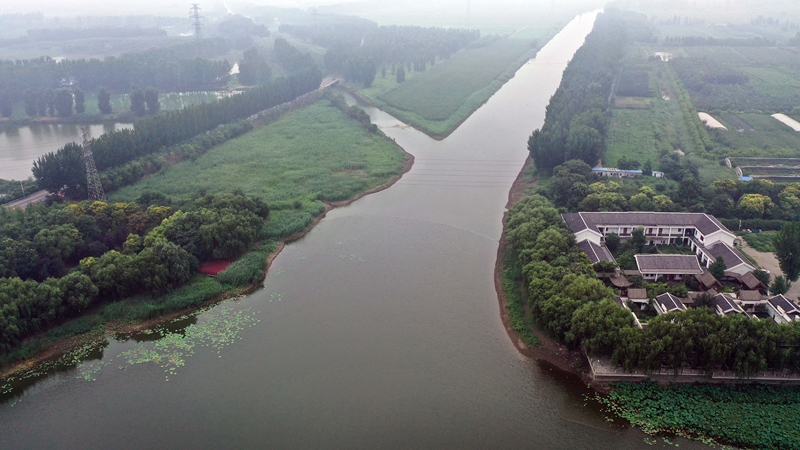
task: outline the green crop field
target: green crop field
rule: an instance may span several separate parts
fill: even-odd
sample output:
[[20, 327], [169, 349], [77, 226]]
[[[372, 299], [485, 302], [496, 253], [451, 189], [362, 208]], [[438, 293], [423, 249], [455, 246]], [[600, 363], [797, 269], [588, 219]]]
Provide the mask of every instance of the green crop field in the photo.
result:
[[766, 113], [739, 113], [727, 112], [717, 117], [729, 130], [717, 130], [710, 132], [716, 142], [725, 148], [725, 153], [732, 156], [760, 157], [800, 157], [800, 133], [794, 131]]
[[378, 77], [372, 88], [359, 90], [359, 94], [402, 120], [435, 137], [443, 137], [449, 134], [475, 110], [488, 100], [535, 52], [532, 41], [516, 39], [502, 39], [484, 47], [464, 50], [444, 61], [438, 62], [426, 71], [407, 78], [405, 82], [398, 85], [388, 72], [386, 78]]
[[771, 253], [775, 253], [775, 247], [772, 241], [773, 237], [777, 236], [778, 231], [765, 231], [758, 233], [747, 233], [742, 236], [747, 243], [749, 245], [754, 249], [761, 252]]
[[220, 193], [240, 189], [247, 194], [259, 197], [266, 201], [272, 210], [265, 237], [281, 237], [299, 231], [324, 209], [320, 201], [335, 201], [347, 199], [361, 192], [386, 182], [401, 171], [405, 155], [395, 143], [381, 134], [371, 134], [357, 122], [349, 118], [326, 99], [294, 112], [269, 125], [227, 142], [210, 150], [195, 161], [184, 161], [134, 185], [122, 188], [110, 195], [110, 201], [133, 200], [146, 191], [158, 191], [179, 202], [187, 200], [201, 192]]

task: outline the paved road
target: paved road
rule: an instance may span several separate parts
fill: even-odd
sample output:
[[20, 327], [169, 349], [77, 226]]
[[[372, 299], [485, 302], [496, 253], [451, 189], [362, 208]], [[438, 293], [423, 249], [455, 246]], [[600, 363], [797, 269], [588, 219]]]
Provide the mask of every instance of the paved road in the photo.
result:
[[33, 203], [38, 203], [44, 201], [45, 197], [50, 193], [45, 190], [41, 190], [20, 199], [2, 205], [11, 208], [25, 208], [28, 204]]
[[[778, 262], [773, 253], [760, 252], [750, 247], [743, 238], [741, 249], [743, 250], [755, 260], [761, 268], [770, 271], [773, 276], [783, 275]], [[793, 283], [786, 296], [791, 299], [797, 299], [800, 295], [800, 281]]]

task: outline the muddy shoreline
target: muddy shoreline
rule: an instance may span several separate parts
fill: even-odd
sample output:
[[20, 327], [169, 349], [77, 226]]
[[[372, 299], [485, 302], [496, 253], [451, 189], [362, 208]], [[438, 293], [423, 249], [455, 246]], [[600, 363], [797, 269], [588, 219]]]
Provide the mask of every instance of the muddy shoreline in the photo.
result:
[[[545, 362], [563, 372], [565, 376], [576, 377], [599, 392], [606, 392], [605, 385], [595, 385], [586, 369], [590, 365], [582, 352], [570, 349], [553, 340], [539, 329], [531, 327], [531, 332], [539, 339], [540, 345], [533, 347], [528, 347], [516, 331], [512, 327], [506, 294], [503, 288], [503, 279], [504, 259], [507, 244], [505, 226], [508, 215], [507, 211], [502, 218], [504, 228], [499, 243], [494, 272], [494, 280], [502, 322], [511, 341], [520, 353], [529, 358]], [[529, 156], [520, 171], [509, 192], [506, 208], [509, 209], [524, 196], [527, 188], [536, 184], [536, 180], [525, 180], [525, 173], [532, 162]]]
[[[1, 370], [0, 375], [0, 380], [20, 374], [40, 364], [58, 359], [65, 354], [83, 345], [107, 342], [107, 336], [127, 334], [135, 334], [162, 325], [180, 317], [223, 302], [229, 299], [253, 293], [261, 287], [272, 264], [287, 244], [303, 238], [333, 209], [346, 206], [366, 196], [389, 188], [402, 178], [413, 166], [415, 160], [414, 156], [398, 145], [406, 157], [400, 173], [390, 178], [387, 182], [360, 193], [346, 200], [335, 202], [324, 202], [325, 210], [300, 232], [283, 239], [277, 245], [274, 251], [267, 256], [263, 275], [257, 281], [246, 287], [228, 291], [195, 307], [174, 311], [156, 318], [133, 324], [106, 323], [103, 332], [89, 332], [61, 339], [54, 342], [45, 350], [31, 358], [13, 363]], [[35, 339], [39, 336], [31, 336], [28, 340]]]

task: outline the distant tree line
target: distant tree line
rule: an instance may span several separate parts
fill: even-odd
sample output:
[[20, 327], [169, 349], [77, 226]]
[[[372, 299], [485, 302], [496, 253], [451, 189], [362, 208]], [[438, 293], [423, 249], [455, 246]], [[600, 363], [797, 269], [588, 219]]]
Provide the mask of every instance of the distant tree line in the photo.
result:
[[563, 74], [561, 84], [548, 105], [544, 125], [533, 132], [528, 141], [528, 147], [537, 170], [549, 171], [568, 160], [579, 159], [594, 167], [606, 149], [605, 141], [608, 125], [607, 111], [613, 82], [618, 72], [626, 41], [625, 34], [625, 24], [617, 14], [607, 12], [598, 16], [593, 30], [587, 37], [585, 43], [576, 53]]
[[404, 67], [404, 71], [424, 71], [430, 65], [434, 65], [437, 59], [446, 59], [453, 53], [468, 46], [480, 38], [479, 30], [432, 28], [409, 26], [379, 26], [368, 23], [355, 22], [331, 25], [319, 31], [310, 26], [282, 26], [281, 31], [328, 48], [323, 60], [328, 71], [341, 73], [349, 80], [357, 82], [367, 86], [371, 85], [379, 69], [391, 66], [391, 74], [395, 75], [399, 68]]
[[126, 26], [124, 27], [109, 27], [75, 28], [70, 27], [60, 28], [53, 28], [31, 29], [27, 30], [27, 36], [32, 40], [38, 41], [51, 40], [57, 40], [62, 41], [67, 40], [105, 38], [117, 39], [148, 36], [167, 36], [167, 31], [157, 28], [142, 28], [138, 26]]
[[[0, 209], [0, 354], [12, 350], [21, 340], [62, 320], [77, 315], [96, 302], [127, 298], [139, 294], [162, 294], [184, 284], [194, 275], [199, 262], [212, 258], [236, 258], [245, 252], [256, 239], [269, 212], [267, 204], [236, 192], [231, 194], [201, 196], [177, 212], [164, 205], [165, 198], [157, 194], [145, 194], [134, 203], [109, 203], [87, 201], [68, 205], [34, 205], [25, 210]], [[77, 264], [77, 268], [67, 271], [64, 263]]]
[[[315, 65], [287, 78], [279, 78], [238, 95], [227, 97], [214, 102], [195, 105], [138, 121], [133, 128], [106, 133], [90, 142], [98, 170], [103, 170], [122, 165], [137, 158], [151, 154], [222, 125], [243, 119], [258, 112], [286, 102], [318, 88], [321, 81], [321, 72]], [[85, 198], [86, 190], [80, 153], [80, 146], [69, 144], [57, 151], [46, 154], [34, 162], [33, 173], [39, 186], [52, 192], [62, 192], [73, 198]]]
[[665, 45], [682, 46], [720, 46], [743, 47], [774, 47], [778, 43], [773, 39], [758, 36], [743, 39], [739, 38], [728, 38], [722, 39], [710, 37], [692, 36], [680, 36], [676, 37], [665, 37], [663, 42]]
[[[26, 92], [44, 92], [64, 87], [78, 87], [87, 91], [95, 91], [103, 87], [115, 92], [128, 92], [132, 85], [151, 86], [167, 91], [207, 89], [225, 85], [232, 65], [225, 60], [219, 61], [194, 56], [197, 50], [195, 44], [180, 44], [163, 48], [155, 48], [140, 52], [127, 53], [117, 57], [107, 57], [102, 60], [98, 59], [64, 60], [57, 61], [49, 57], [21, 60], [0, 60], [0, 94], [5, 96], [13, 103], [23, 100]], [[203, 40], [203, 54], [214, 55], [226, 53], [230, 48], [229, 43], [223, 38]]]

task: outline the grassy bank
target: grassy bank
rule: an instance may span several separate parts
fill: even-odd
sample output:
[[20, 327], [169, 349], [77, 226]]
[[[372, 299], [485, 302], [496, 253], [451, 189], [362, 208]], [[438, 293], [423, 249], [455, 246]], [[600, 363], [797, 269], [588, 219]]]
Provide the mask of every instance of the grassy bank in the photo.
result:
[[484, 47], [463, 50], [447, 60], [439, 62], [426, 71], [407, 78], [405, 82], [398, 84], [389, 72], [384, 79], [379, 75], [371, 88], [357, 91], [361, 96], [407, 123], [434, 137], [441, 138], [447, 136], [508, 81], [520, 67], [534, 55], [538, 47], [534, 41], [515, 39], [502, 39]]
[[526, 316], [525, 312], [523, 295], [521, 291], [522, 275], [516, 262], [517, 258], [515, 253], [508, 251], [504, 257], [503, 264], [502, 280], [509, 313], [510, 324], [512, 328], [519, 336], [527, 346], [536, 346], [540, 345], [540, 340], [536, 337], [530, 328], [534, 326], [532, 318]]
[[302, 230], [324, 211], [323, 201], [342, 201], [382, 184], [401, 172], [405, 156], [399, 147], [380, 133], [372, 134], [331, 104], [329, 100], [321, 100], [315, 104], [287, 115], [274, 123], [227, 142], [209, 151], [194, 161], [184, 161], [134, 185], [120, 189], [110, 196], [112, 201], [136, 198], [146, 191], [160, 192], [178, 202], [187, 201], [199, 192], [220, 193], [240, 189], [248, 195], [259, 197], [268, 203], [272, 212], [263, 232], [263, 238], [278, 238], [288, 236]]
[[690, 437], [707, 436], [699, 440], [709, 443], [720, 441], [750, 448], [775, 449], [797, 448], [797, 444], [800, 440], [800, 388], [753, 385], [732, 386], [728, 385], [675, 385], [660, 387], [653, 383], [619, 383], [614, 385], [610, 395], [599, 399], [613, 412], [649, 433], [670, 432]]

